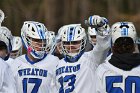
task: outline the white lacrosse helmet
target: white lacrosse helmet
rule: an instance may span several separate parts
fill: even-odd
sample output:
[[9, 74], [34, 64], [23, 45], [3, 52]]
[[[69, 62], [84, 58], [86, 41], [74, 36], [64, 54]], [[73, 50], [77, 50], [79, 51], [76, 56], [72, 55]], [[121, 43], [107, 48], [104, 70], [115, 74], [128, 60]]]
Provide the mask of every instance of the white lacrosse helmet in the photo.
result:
[[62, 26], [58, 31], [56, 38], [56, 41], [59, 42], [61, 38], [63, 31], [64, 26]]
[[[83, 53], [84, 48], [85, 50], [86, 40], [87, 39], [86, 36], [85, 29], [81, 27], [81, 24], [69, 24], [71, 25], [66, 25], [64, 29], [63, 27], [62, 39], [61, 37], [62, 43], [62, 50], [63, 54], [68, 56], [73, 57], [78, 56], [82, 51]], [[76, 45], [80, 45], [81, 46], [76, 49], [75, 50], [79, 51], [76, 53], [74, 53], [70, 50], [72, 50], [72, 47], [78, 46]], [[70, 44], [75, 41], [80, 41], [80, 44], [75, 43], [77, 44]], [[70, 48], [68, 49], [65, 47], [69, 46]], [[64, 44], [67, 43], [69, 44]]]
[[53, 52], [55, 45], [55, 32], [51, 31], [48, 31], [49, 35], [48, 33], [49, 36], [47, 37], [49, 38], [48, 45], [46, 49], [47, 52], [49, 53]]
[[10, 53], [12, 49], [12, 45], [10, 44], [12, 44], [12, 40], [13, 36], [12, 36], [11, 32], [7, 27], [1, 26], [0, 29], [0, 41], [2, 41], [6, 43], [8, 51], [8, 53]]
[[0, 9], [0, 26], [1, 24], [4, 20], [5, 16], [4, 12]]
[[13, 36], [12, 46], [12, 50], [10, 54], [10, 57], [14, 59], [19, 56], [22, 55], [22, 42], [20, 37], [18, 36]]
[[59, 29], [57, 34], [55, 38], [55, 43], [56, 47], [60, 54], [62, 54], [62, 51], [61, 40], [63, 32], [67, 25], [62, 26], [60, 29]]
[[[38, 22], [32, 21], [25, 21], [22, 27], [21, 32], [21, 37], [23, 41], [23, 43], [26, 48], [29, 54], [30, 53], [34, 58], [41, 59], [46, 55], [46, 50], [48, 43], [48, 31], [47, 29], [44, 25], [44, 24]], [[36, 45], [31, 44], [33, 43]], [[39, 49], [36, 49], [37, 48]]]
[[92, 40], [92, 37], [96, 38], [96, 29], [94, 28], [88, 27], [88, 34], [87, 32], [89, 41], [94, 47], [96, 44], [96, 42]]
[[118, 22], [112, 25], [114, 26], [111, 27], [112, 37], [112, 43], [114, 44], [117, 38], [118, 39], [120, 37], [131, 37], [132, 38], [134, 42], [136, 42], [137, 36], [135, 27], [132, 22]]

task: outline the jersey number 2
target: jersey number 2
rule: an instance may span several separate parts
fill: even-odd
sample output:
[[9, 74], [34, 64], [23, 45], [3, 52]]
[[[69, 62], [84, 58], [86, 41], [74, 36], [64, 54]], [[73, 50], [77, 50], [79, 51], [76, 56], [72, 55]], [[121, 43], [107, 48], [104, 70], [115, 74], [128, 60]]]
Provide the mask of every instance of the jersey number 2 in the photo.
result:
[[[59, 81], [59, 82], [61, 86], [59, 90], [59, 93], [69, 93], [73, 91], [75, 87], [74, 84], [76, 80], [76, 75], [72, 74], [74, 75], [68, 75], [64, 77], [61, 76], [58, 81]], [[70, 82], [68, 84], [69, 88], [68, 88], [64, 90], [63, 82], [64, 84], [66, 82]], [[70, 80], [71, 81], [69, 81], [69, 80]]]
[[42, 82], [42, 79], [34, 78], [24, 78], [22, 82], [23, 86], [23, 93], [27, 93], [27, 89], [28, 83], [34, 83], [35, 84], [33, 89], [32, 89], [31, 93], [37, 93], [40, 86]]

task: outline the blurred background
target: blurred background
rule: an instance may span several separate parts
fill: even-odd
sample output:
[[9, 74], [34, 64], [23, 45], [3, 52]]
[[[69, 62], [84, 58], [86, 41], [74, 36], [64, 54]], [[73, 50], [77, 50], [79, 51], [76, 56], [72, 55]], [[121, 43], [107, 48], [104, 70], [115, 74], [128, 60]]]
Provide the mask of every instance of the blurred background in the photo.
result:
[[6, 26], [11, 30], [13, 35], [20, 35], [20, 30], [24, 21], [29, 20], [37, 21], [40, 22], [44, 23], [48, 29], [49, 30], [57, 32], [60, 27], [67, 24], [76, 23], [82, 23], [83, 27], [87, 28], [84, 25], [84, 20], [88, 18], [89, 16], [94, 15], [99, 15], [108, 18], [110, 25], [118, 21], [130, 21], [134, 23], [136, 27], [137, 33], [138, 31], [138, 36], [140, 36], [140, 25], [139, 27], [140, 21], [140, 0], [0, 0], [0, 10], [1, 8], [4, 12], [6, 17], [2, 25]]

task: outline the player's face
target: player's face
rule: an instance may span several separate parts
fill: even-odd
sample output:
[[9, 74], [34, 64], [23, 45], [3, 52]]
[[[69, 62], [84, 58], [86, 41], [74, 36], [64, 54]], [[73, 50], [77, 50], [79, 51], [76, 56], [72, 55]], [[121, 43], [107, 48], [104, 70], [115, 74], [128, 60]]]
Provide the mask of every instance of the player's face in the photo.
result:
[[11, 51], [10, 56], [13, 57], [17, 56], [19, 51], [17, 50], [13, 51]]
[[90, 38], [91, 36], [92, 43], [96, 44], [97, 40], [96, 39], [96, 35], [91, 35]]
[[57, 46], [56, 46], [59, 53], [62, 54], [62, 52], [61, 41], [57, 43]]
[[1, 58], [5, 58], [6, 57], [8, 53], [6, 49], [2, 49], [1, 51], [0, 49], [0, 56]]
[[81, 44], [81, 40], [79, 41], [73, 41], [69, 42], [65, 41], [63, 42], [64, 46], [65, 49], [68, 50], [69, 53], [75, 53], [79, 52], [79, 51]]
[[45, 50], [46, 46], [46, 40], [44, 39], [45, 40], [37, 39], [32, 39], [31, 44], [31, 46], [35, 49], [33, 50], [40, 51]]

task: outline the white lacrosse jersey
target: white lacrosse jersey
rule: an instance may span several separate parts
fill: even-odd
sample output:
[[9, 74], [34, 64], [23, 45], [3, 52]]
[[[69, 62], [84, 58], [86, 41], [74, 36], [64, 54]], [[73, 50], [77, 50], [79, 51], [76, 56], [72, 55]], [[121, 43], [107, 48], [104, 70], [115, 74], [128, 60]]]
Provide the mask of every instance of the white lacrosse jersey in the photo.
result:
[[52, 55], [48, 54], [44, 59], [40, 61], [35, 63], [31, 63], [27, 57], [27, 55], [23, 55], [15, 59], [12, 65], [11, 66], [12, 69], [14, 74], [14, 77], [16, 81], [17, 89], [18, 93], [52, 93], [50, 92], [51, 90], [51, 83], [52, 81], [55, 77], [55, 70], [58, 63], [58, 58]]
[[108, 55], [106, 59], [105, 60], [105, 61], [109, 61], [110, 60], [113, 53], [109, 54], [111, 55]]
[[10, 58], [6, 61], [5, 61], [9, 66], [12, 62], [13, 64], [14, 59], [12, 58]]
[[0, 58], [0, 93], [18, 93], [16, 91], [16, 87], [13, 75], [11, 73], [11, 69], [10, 71], [9, 67], [7, 63], [5, 63], [5, 61]]
[[57, 67], [56, 74], [56, 78], [57, 92], [55, 93], [96, 93], [94, 92], [95, 90], [95, 71], [99, 64], [102, 63], [105, 58], [108, 51], [110, 45], [109, 44], [110, 42], [108, 37], [102, 37], [98, 36], [98, 42], [92, 51], [88, 52], [86, 52], [82, 55], [78, 61], [73, 63], [67, 62], [63, 59], [59, 61], [59, 63]]
[[140, 93], [140, 66], [137, 67], [132, 69], [131, 71], [125, 71], [116, 67], [112, 65], [107, 61], [106, 62], [98, 66], [100, 67], [97, 68], [96, 75], [96, 92], [94, 93]]

